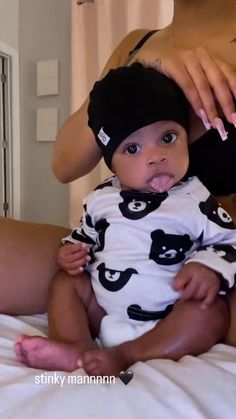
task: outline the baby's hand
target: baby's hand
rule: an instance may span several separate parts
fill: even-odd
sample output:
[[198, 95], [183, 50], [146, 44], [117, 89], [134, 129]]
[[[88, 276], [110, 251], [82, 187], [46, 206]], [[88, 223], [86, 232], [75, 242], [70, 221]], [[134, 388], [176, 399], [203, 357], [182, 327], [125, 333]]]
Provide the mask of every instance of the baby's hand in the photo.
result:
[[82, 243], [70, 244], [72, 243], [67, 243], [59, 248], [57, 258], [59, 264], [62, 269], [66, 271], [69, 275], [75, 276], [82, 273], [87, 264], [91, 259], [89, 255], [88, 256], [89, 249], [86, 244]]
[[220, 287], [220, 281], [219, 274], [213, 270], [205, 266], [200, 263], [194, 262], [190, 262], [182, 267], [176, 276], [173, 283], [173, 288], [177, 291], [182, 292], [182, 299], [187, 300], [189, 299], [202, 300], [201, 308], [207, 308], [214, 300], [219, 291]]

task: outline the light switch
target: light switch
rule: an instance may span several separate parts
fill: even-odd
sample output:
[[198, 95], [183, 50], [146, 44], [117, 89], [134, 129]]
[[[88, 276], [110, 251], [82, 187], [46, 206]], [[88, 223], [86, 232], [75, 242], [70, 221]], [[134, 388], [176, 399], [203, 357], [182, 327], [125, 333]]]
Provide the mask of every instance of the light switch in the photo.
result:
[[36, 120], [37, 130], [37, 141], [53, 141], [55, 140], [58, 128], [58, 109], [56, 108], [38, 108], [37, 111], [36, 116], [37, 122]]
[[46, 61], [41, 61], [37, 62], [37, 95], [39, 96], [50, 95], [55, 95], [59, 93], [58, 72], [58, 60], [50, 60]]

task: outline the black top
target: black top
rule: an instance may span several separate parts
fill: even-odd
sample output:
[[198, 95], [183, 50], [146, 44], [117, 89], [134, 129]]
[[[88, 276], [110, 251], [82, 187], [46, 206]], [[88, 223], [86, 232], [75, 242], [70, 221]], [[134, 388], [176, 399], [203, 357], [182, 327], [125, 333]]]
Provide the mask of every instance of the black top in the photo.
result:
[[[222, 141], [217, 130], [212, 129], [203, 134], [202, 136], [189, 146], [189, 151], [190, 161], [189, 172], [197, 176], [209, 190], [213, 194], [217, 196], [222, 195], [227, 195], [232, 193], [236, 193], [236, 130], [234, 126], [226, 121], [223, 122], [228, 133], [228, 140]], [[130, 51], [129, 56], [137, 52], [152, 34], [153, 34], [157, 31], [150, 31], [141, 39], [132, 51]]]
[[214, 128], [208, 131], [189, 146], [190, 164], [190, 171], [197, 176], [214, 195], [227, 195], [236, 192], [236, 130], [234, 126], [226, 121], [223, 122], [228, 133], [228, 140], [222, 141], [219, 134]]

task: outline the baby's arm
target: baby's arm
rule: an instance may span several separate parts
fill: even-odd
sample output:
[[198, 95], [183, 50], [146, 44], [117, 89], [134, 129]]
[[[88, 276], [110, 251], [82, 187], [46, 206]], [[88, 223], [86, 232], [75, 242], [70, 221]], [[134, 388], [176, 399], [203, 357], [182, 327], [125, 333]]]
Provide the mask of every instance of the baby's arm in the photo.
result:
[[203, 307], [210, 305], [218, 293], [225, 294], [234, 286], [236, 275], [236, 228], [230, 216], [220, 205], [204, 186], [202, 185], [193, 196], [197, 204], [196, 208], [197, 212], [194, 217], [197, 222], [198, 227], [199, 247], [188, 258], [185, 262], [185, 266], [181, 268], [174, 280], [174, 289], [180, 291], [183, 299], [187, 300], [191, 298], [203, 301]]
[[92, 222], [93, 204], [93, 198], [94, 194], [92, 191], [84, 200], [84, 211], [82, 216], [80, 220], [80, 224], [78, 228], [73, 229], [70, 234], [62, 239], [63, 246], [59, 248], [57, 257], [60, 267], [64, 270], [70, 275], [75, 276], [83, 272], [87, 266], [91, 259], [93, 249], [97, 242], [97, 232], [94, 227]]
[[66, 271], [70, 275], [75, 276], [83, 272], [91, 258], [88, 254], [89, 250], [88, 246], [84, 243], [79, 242], [74, 244], [72, 243], [66, 243], [59, 248], [58, 253], [58, 262], [61, 268]]

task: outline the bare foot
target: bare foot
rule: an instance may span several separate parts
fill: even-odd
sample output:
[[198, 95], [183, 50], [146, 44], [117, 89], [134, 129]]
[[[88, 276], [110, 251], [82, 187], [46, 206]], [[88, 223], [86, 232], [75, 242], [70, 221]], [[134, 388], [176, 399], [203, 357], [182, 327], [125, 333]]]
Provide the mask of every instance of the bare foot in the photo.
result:
[[118, 346], [116, 347], [99, 349], [85, 350], [80, 357], [77, 362], [77, 367], [83, 367], [87, 374], [96, 376], [99, 375], [111, 375], [118, 376], [121, 371], [126, 370], [129, 366], [127, 359], [123, 350]]
[[33, 368], [51, 370], [57, 370], [71, 372], [78, 368], [77, 363], [78, 357], [82, 354], [84, 350], [95, 348], [97, 347], [93, 341], [89, 342], [73, 343], [63, 343], [54, 341], [43, 337], [33, 336], [21, 335], [14, 346], [14, 352], [15, 350], [17, 360]]

